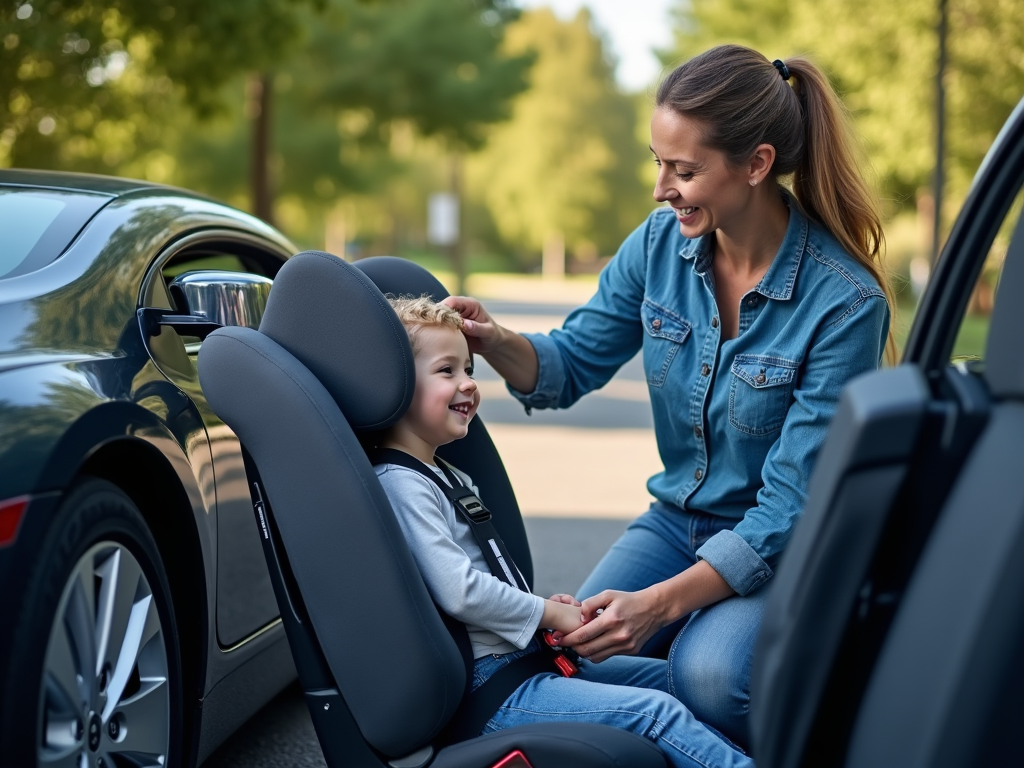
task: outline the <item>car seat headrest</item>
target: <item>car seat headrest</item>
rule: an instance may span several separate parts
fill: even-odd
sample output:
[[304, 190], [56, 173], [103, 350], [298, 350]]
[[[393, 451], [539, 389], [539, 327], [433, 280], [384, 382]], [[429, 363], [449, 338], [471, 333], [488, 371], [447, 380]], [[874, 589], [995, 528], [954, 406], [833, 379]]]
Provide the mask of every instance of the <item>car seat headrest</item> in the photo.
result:
[[1020, 215], [1016, 225], [1005, 258], [1004, 266], [1000, 277], [985, 350], [985, 377], [994, 396], [1000, 399], [1024, 399], [1024, 357], [1019, 354], [1021, 330], [1024, 326], [1024, 304], [1018, 298], [1024, 291], [1024, 215]]
[[401, 258], [389, 256], [378, 256], [357, 261], [353, 265], [369, 277], [379, 289], [390, 295], [417, 297], [427, 295], [436, 302], [448, 297], [449, 293], [436, 277], [423, 267], [415, 263]]
[[380, 290], [360, 271], [333, 255], [317, 251], [306, 251], [290, 259], [277, 274], [259, 330], [283, 347], [311, 371], [332, 396], [355, 431], [383, 430], [402, 417], [411, 401], [414, 387], [414, 363], [407, 333]]

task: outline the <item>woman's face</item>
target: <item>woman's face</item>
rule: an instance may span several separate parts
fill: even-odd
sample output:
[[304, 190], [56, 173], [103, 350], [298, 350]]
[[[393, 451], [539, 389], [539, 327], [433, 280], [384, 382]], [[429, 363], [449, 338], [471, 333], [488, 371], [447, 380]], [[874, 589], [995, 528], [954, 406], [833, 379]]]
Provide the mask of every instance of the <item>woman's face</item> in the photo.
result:
[[738, 168], [728, 162], [724, 153], [706, 147], [702, 142], [699, 123], [666, 107], [659, 107], [654, 112], [651, 123], [651, 148], [659, 169], [654, 198], [660, 202], [666, 202], [674, 209], [683, 237], [694, 238], [722, 229], [728, 231], [743, 220], [742, 215], [751, 200], [754, 188], [749, 182], [762, 179], [763, 174], [752, 166]]

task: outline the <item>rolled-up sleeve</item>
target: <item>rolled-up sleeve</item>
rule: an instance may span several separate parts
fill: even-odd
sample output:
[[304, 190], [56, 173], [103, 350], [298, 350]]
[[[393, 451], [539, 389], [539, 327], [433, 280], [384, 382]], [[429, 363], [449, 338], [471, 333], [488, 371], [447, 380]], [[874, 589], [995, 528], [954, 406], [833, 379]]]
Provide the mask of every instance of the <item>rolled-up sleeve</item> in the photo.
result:
[[808, 351], [803, 376], [796, 389], [780, 435], [768, 453], [762, 472], [763, 485], [757, 494], [756, 505], [748, 510], [735, 528], [715, 534], [696, 552], [697, 557], [706, 560], [739, 595], [746, 595], [768, 581], [806, 503], [808, 482], [844, 386], [852, 377], [876, 368], [884, 351], [889, 325], [888, 305], [882, 294], [870, 293], [863, 296], [823, 330], [819, 339]]

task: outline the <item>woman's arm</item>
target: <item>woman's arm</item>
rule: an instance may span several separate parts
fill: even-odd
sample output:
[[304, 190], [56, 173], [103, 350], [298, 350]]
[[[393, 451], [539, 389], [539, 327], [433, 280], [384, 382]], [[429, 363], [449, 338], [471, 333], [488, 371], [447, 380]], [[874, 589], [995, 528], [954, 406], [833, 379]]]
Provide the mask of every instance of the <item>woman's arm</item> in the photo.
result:
[[560, 644], [574, 649], [583, 656], [597, 663], [617, 654], [635, 655], [654, 634], [663, 627], [692, 612], [733, 595], [734, 591], [708, 563], [701, 561], [672, 578], [636, 592], [625, 592], [606, 590], [584, 601], [582, 607], [584, 626], [561, 639]]

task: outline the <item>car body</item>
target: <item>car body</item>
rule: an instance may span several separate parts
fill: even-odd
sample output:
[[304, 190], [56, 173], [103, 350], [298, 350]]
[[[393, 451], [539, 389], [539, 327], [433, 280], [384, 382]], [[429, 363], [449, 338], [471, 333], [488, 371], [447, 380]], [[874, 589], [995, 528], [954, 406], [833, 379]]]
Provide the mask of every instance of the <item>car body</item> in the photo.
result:
[[[72, 573], [60, 546], [83, 556], [90, 542], [75, 540], [79, 514], [62, 508], [85, 477], [118, 506], [135, 507], [145, 529], [109, 534], [106, 553], [91, 553], [89, 562], [107, 562], [111, 553], [144, 568], [150, 586], [165, 580], [170, 605], [160, 607], [162, 642], [178, 654], [178, 662], [156, 666], [179, 678], [180, 693], [169, 698], [177, 714], [161, 739], [183, 744], [176, 762], [196, 764], [295, 676], [253, 519], [238, 441], [206, 404], [193, 365], [199, 340], [160, 319], [182, 309], [167, 289], [173, 275], [202, 268], [259, 275], [266, 284], [295, 249], [279, 232], [252, 216], [190, 192], [143, 182], [84, 175], [0, 170], [0, 227], [7, 228], [0, 249], [0, 617], [0, 712], [0, 764], [16, 755], [39, 764], [59, 764], [78, 747], [92, 765], [142, 733], [141, 724], [117, 726], [99, 705], [61, 721], [49, 699], [50, 676], [60, 677], [54, 641], [73, 612]], [[139, 689], [140, 666], [123, 673], [116, 660], [97, 672], [100, 689], [116, 682]], [[38, 628], [49, 622], [52, 631], [41, 670], [34, 647], [47, 644]], [[104, 742], [89, 750], [90, 728], [99, 723]], [[102, 613], [104, 592], [99, 591], [83, 603]], [[37, 743], [36, 757], [26, 757], [11, 745]], [[150, 556], [132, 541], [151, 538], [158, 554]], [[42, 584], [62, 568], [65, 587]], [[113, 586], [131, 603], [130, 588]], [[26, 740], [25, 728], [34, 728], [38, 739]], [[8, 715], [33, 710], [20, 721]], [[101, 621], [94, 632], [101, 647]]]

